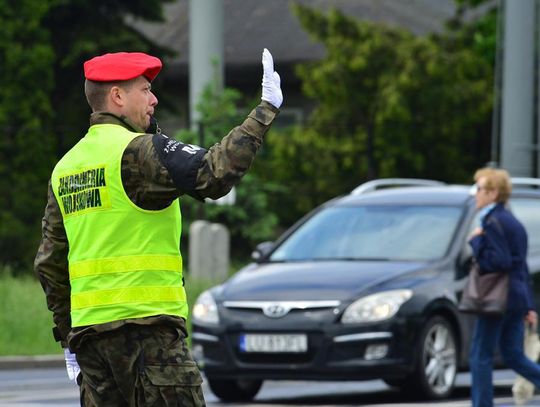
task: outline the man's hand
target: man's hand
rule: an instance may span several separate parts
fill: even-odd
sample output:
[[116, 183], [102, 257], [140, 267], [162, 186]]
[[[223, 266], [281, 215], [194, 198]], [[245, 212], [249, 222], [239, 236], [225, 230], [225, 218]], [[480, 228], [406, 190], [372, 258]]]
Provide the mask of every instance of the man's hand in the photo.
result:
[[274, 65], [271, 53], [265, 48], [264, 48], [262, 56], [263, 73], [262, 86], [262, 95], [261, 99], [270, 103], [277, 108], [279, 108], [283, 101], [283, 95], [280, 86], [280, 77], [278, 73], [274, 71]]
[[76, 359], [76, 355], [72, 353], [71, 353], [69, 349], [65, 348], [64, 351], [66, 366], [68, 376], [70, 380], [76, 381], [78, 376], [80, 372], [80, 368]]

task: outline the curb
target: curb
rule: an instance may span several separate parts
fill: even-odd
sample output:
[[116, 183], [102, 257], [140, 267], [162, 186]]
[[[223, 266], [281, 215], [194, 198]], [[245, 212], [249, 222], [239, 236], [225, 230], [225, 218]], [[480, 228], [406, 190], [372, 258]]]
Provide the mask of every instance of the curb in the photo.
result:
[[34, 355], [32, 356], [4, 356], [0, 357], [0, 370], [42, 368], [65, 367], [64, 355]]

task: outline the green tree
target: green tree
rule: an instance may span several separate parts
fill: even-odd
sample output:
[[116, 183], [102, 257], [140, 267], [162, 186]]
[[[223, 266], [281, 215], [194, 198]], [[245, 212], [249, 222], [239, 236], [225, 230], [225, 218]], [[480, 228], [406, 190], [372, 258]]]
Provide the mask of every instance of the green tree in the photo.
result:
[[[455, 16], [447, 22], [448, 31], [453, 35], [445, 37], [454, 41], [459, 42], [459, 46], [468, 48], [479, 56], [485, 58], [491, 66], [495, 65], [498, 42], [498, 24], [500, 21], [500, 12], [499, 7], [500, 1], [496, 2], [488, 0], [455, 0], [457, 8]], [[474, 18], [465, 18], [468, 13], [474, 13]]]
[[366, 180], [378, 177], [425, 177], [457, 182], [466, 180], [478, 161], [477, 139], [490, 117], [492, 86], [492, 70], [485, 59], [448, 37], [419, 37], [400, 29], [354, 20], [335, 10], [326, 14], [306, 6], [296, 5], [293, 9], [305, 30], [327, 48], [324, 60], [298, 66], [297, 70], [305, 94], [318, 103], [306, 125], [293, 130], [286, 136], [271, 135], [267, 144], [272, 151], [266, 172], [269, 182], [277, 176], [287, 179], [286, 192], [279, 197], [280, 219], [291, 218], [291, 208], [295, 208], [295, 217], [334, 196], [345, 193]]
[[0, 139], [0, 235], [0, 263], [9, 264], [15, 269], [32, 262], [31, 253], [36, 251], [40, 227], [39, 220], [44, 207], [46, 192], [47, 173], [50, 169], [53, 161], [51, 150], [53, 143], [50, 130], [53, 116], [51, 103], [49, 97], [54, 84], [52, 66], [54, 59], [54, 51], [51, 45], [49, 33], [42, 25], [43, 19], [53, 5], [55, 1], [37, 0], [22, 0], [15, 2], [4, 2], [0, 8], [0, 62], [3, 84], [0, 88], [0, 128], [2, 132]]
[[381, 144], [378, 152], [385, 155], [388, 159], [382, 161], [381, 172], [382, 176], [394, 176], [401, 173], [407, 176], [433, 178], [451, 182], [464, 182], [469, 180], [472, 172], [479, 164], [487, 161], [488, 144], [483, 150], [478, 144], [483, 134], [488, 133], [491, 115], [492, 99], [492, 68], [470, 49], [446, 47], [429, 39], [418, 38], [412, 48], [411, 57], [396, 79], [396, 93], [400, 96], [387, 100], [378, 131]]

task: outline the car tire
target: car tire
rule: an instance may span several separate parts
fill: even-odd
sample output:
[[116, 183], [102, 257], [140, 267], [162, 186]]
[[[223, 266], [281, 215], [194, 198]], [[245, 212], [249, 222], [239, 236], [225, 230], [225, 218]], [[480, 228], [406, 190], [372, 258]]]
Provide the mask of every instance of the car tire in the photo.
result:
[[212, 392], [221, 400], [227, 402], [251, 401], [256, 395], [264, 382], [261, 380], [239, 380], [217, 379], [207, 378], [208, 384]]
[[418, 389], [423, 397], [431, 400], [448, 398], [453, 391], [457, 372], [457, 345], [456, 334], [451, 324], [444, 317], [436, 316], [428, 320], [423, 328], [419, 337], [417, 357], [414, 374], [410, 376], [409, 385], [414, 385], [407, 388], [411, 389]]

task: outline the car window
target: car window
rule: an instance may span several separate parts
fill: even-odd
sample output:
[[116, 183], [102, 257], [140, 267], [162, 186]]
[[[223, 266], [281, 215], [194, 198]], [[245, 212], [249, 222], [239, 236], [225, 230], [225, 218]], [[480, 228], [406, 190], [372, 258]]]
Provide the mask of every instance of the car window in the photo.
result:
[[528, 248], [529, 254], [536, 254], [540, 253], [540, 199], [524, 198], [513, 198], [510, 202], [511, 209], [514, 214], [526, 228], [528, 236]]
[[299, 260], [326, 260], [339, 259], [362, 260], [366, 259], [383, 260], [431, 260], [441, 258], [446, 254], [461, 216], [462, 208], [450, 206], [396, 205], [368, 205], [353, 207], [329, 207], [319, 212], [309, 219], [284, 241], [270, 257], [270, 261]]

